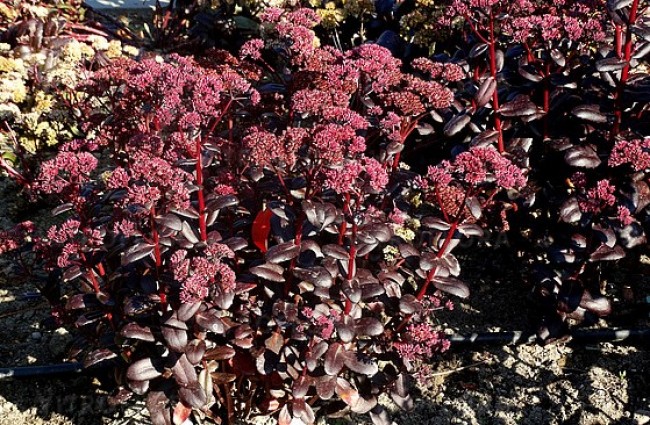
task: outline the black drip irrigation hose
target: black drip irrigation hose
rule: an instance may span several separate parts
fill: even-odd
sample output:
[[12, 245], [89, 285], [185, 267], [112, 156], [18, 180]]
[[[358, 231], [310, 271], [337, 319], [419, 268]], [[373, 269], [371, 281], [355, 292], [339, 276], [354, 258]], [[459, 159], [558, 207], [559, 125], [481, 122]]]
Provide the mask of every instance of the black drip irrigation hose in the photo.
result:
[[[605, 329], [575, 330], [570, 333], [571, 341], [584, 344], [592, 344], [604, 342], [622, 343], [626, 345], [633, 345], [643, 343], [650, 344], [650, 327], [641, 329]], [[90, 370], [85, 370], [82, 363], [73, 362], [60, 364], [37, 366], [30, 366], [7, 368], [0, 368], [0, 381], [25, 378], [38, 378], [58, 376], [68, 376], [85, 372], [91, 373], [102, 368], [94, 367]], [[536, 342], [537, 334], [518, 331], [503, 332], [490, 332], [476, 333], [469, 335], [452, 335], [449, 339], [453, 347], [463, 346], [528, 344]]]
[[[574, 330], [569, 334], [571, 343], [593, 344], [603, 342], [608, 342], [623, 343], [627, 345], [632, 345], [642, 343], [650, 343], [650, 328], [644, 328], [640, 329], [586, 329]], [[505, 331], [501, 332], [492, 332], [476, 333], [469, 335], [452, 335], [449, 339], [453, 347], [464, 345], [499, 345], [528, 344], [536, 342], [538, 337], [535, 333], [518, 331]]]

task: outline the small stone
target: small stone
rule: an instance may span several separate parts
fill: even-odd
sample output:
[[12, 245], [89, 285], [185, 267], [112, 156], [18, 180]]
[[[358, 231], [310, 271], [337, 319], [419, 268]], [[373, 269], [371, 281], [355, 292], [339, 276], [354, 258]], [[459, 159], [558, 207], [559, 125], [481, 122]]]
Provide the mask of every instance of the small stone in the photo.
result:
[[637, 422], [638, 425], [643, 425], [650, 424], [650, 411], [646, 410], [637, 410], [634, 414], [634, 418]]
[[34, 332], [31, 334], [31, 338], [35, 340], [40, 340], [42, 338], [42, 334], [39, 332]]

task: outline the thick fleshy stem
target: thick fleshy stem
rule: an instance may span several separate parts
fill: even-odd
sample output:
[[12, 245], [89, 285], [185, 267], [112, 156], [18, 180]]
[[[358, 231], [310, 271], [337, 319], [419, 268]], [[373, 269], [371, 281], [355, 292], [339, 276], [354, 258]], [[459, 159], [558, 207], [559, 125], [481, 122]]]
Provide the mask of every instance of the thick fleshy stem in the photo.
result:
[[201, 137], [197, 137], [196, 146], [196, 166], [195, 164], [196, 172], [196, 181], [198, 188], [198, 208], [199, 218], [200, 240], [203, 242], [207, 241], [207, 229], [205, 205], [205, 201], [203, 183], [202, 154], [202, 141]]
[[625, 36], [625, 43], [623, 47], [623, 61], [625, 61], [625, 65], [622, 70], [620, 79], [617, 88], [615, 99], [615, 112], [614, 110], [615, 119], [611, 134], [611, 138], [612, 140], [619, 134], [622, 121], [623, 101], [623, 93], [629, 77], [631, 55], [632, 57], [633, 39], [632, 28], [636, 22], [639, 4], [639, 0], [633, 0], [630, 8], [628, 20], [626, 25]]

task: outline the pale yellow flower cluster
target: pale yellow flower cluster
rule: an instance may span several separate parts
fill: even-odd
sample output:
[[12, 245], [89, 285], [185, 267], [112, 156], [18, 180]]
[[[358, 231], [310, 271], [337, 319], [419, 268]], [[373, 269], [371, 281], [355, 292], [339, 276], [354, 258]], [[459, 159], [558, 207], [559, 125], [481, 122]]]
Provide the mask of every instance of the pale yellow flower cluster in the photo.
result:
[[[9, 44], [0, 44], [0, 120], [7, 122], [11, 127], [13, 134], [8, 134], [4, 128], [0, 128], [0, 155], [11, 151], [14, 137], [26, 151], [33, 153], [45, 146], [51, 146], [79, 135], [75, 122], [67, 107], [63, 107], [63, 101], [68, 100], [77, 95], [74, 89], [87, 71], [85, 64], [92, 62], [99, 51], [111, 60], [124, 55], [135, 56], [139, 54], [139, 49], [129, 46], [123, 46], [119, 41], [106, 39], [100, 36], [90, 36], [87, 43], [71, 39], [67, 39], [55, 47], [32, 52], [25, 46], [19, 46], [12, 50]], [[41, 16], [42, 9], [29, 9], [33, 16]], [[0, 5], [0, 14], [7, 14], [7, 10]]]

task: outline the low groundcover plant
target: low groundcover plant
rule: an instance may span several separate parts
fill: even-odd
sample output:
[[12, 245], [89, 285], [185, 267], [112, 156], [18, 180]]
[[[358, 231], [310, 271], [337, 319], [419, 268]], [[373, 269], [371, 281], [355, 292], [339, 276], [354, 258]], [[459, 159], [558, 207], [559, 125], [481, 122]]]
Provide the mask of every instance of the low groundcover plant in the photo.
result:
[[[84, 357], [86, 366], [112, 363], [119, 388], [111, 399], [117, 403], [135, 394], [144, 395], [154, 424], [181, 423], [193, 415], [225, 424], [254, 412], [276, 416], [281, 424], [314, 422], [317, 416], [368, 412], [377, 424], [389, 421], [377, 398], [387, 392], [400, 407], [411, 407], [406, 380], [421, 363], [450, 345], [435, 320], [435, 311], [453, 306], [446, 293], [466, 298], [469, 288], [458, 278], [461, 268], [452, 251], [462, 239], [481, 235], [483, 212], [496, 208], [504, 191], [515, 191], [526, 184], [526, 174], [492, 146], [474, 146], [418, 175], [399, 161], [409, 135], [431, 111], [448, 108], [455, 99], [449, 86], [465, 76], [459, 66], [419, 59], [416, 74], [406, 74], [386, 49], [369, 43], [345, 52], [318, 46], [312, 30], [319, 17], [311, 10], [286, 11], [270, 8], [262, 16], [265, 38], [248, 41], [237, 58], [223, 51], [209, 51], [198, 60], [176, 55], [139, 60], [116, 59], [76, 89], [83, 93], [81, 128], [91, 136], [63, 144], [54, 158], [43, 162], [31, 188], [58, 203], [53, 213], [62, 219], [34, 242], [35, 250], [54, 277], [60, 272], [59, 295], [51, 298], [56, 321], [75, 325], [86, 340], [70, 354]], [[16, 247], [28, 227], [4, 234], [8, 249]]]

